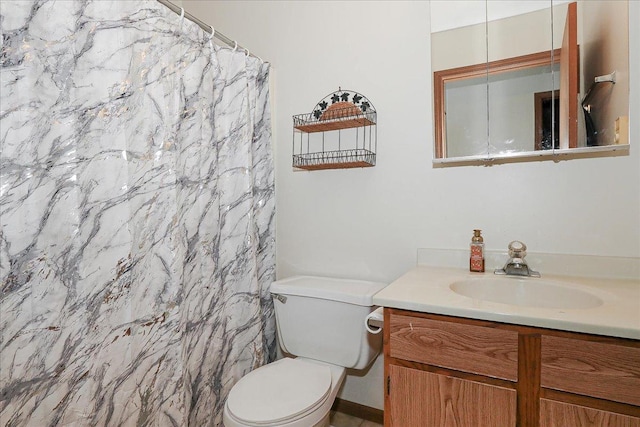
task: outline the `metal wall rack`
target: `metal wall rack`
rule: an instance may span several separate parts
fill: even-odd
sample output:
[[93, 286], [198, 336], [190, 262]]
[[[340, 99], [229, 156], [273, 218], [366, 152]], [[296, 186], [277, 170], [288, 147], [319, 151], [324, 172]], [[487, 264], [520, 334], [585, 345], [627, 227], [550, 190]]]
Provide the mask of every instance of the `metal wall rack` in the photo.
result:
[[[344, 90], [340, 89], [328, 95], [316, 104], [312, 112], [293, 116], [293, 167], [306, 170], [338, 169], [372, 167], [376, 164], [377, 132], [376, 128], [377, 114], [371, 102], [363, 95], [354, 91]], [[348, 131], [349, 135], [343, 135], [343, 131]]]

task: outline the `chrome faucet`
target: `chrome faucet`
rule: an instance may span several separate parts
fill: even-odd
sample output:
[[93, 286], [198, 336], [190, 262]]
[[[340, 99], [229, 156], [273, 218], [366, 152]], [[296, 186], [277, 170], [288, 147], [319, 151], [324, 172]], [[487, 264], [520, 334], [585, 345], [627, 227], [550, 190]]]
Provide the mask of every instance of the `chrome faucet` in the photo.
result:
[[504, 275], [508, 275], [532, 277], [541, 277], [540, 273], [529, 268], [528, 265], [524, 259], [526, 255], [526, 245], [519, 241], [513, 241], [508, 244], [509, 254], [509, 259], [502, 269], [495, 269], [493, 274]]

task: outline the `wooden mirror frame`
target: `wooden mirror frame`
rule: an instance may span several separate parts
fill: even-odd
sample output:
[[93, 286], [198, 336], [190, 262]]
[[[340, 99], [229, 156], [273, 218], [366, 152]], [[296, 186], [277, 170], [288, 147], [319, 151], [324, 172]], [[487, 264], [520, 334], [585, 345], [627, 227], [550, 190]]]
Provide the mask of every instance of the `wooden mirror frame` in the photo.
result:
[[435, 140], [435, 157], [439, 159], [446, 157], [446, 129], [445, 84], [457, 81], [494, 75], [537, 67], [554, 65], [560, 63], [560, 49], [556, 49], [552, 51], [547, 51], [515, 57], [479, 64], [437, 71], [433, 72], [434, 84], [434, 118]]

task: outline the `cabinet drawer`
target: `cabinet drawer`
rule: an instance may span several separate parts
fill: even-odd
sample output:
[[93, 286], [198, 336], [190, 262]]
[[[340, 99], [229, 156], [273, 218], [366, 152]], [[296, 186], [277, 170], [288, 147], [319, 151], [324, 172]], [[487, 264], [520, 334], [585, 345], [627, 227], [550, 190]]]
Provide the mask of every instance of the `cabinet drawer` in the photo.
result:
[[573, 426], [608, 427], [640, 427], [640, 418], [625, 415], [597, 409], [545, 399], [540, 399], [540, 427]]
[[410, 316], [390, 314], [390, 356], [396, 358], [513, 381], [517, 381], [518, 361], [518, 333], [513, 331], [453, 322], [442, 321]]
[[631, 347], [613, 344], [548, 336], [543, 336], [541, 346], [541, 383], [542, 387], [585, 395], [636, 405], [640, 405], [640, 347]]

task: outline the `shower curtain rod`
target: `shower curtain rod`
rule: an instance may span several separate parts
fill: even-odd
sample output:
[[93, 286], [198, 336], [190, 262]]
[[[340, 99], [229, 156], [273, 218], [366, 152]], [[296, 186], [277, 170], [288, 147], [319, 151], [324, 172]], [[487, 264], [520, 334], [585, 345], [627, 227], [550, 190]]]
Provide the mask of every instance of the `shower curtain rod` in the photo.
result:
[[[229, 38], [223, 34], [216, 30], [214, 36], [216, 38], [231, 47], [236, 47], [245, 51], [250, 55], [261, 60], [262, 62], [262, 59], [256, 55], [253, 54], [247, 49], [236, 43], [236, 41]], [[211, 34], [213, 30], [211, 26], [205, 23], [188, 12], [184, 10], [184, 17], [188, 19], [196, 24], [202, 28], [207, 33]], [[172, 10], [176, 14], [180, 15], [184, 9], [174, 4], [168, 0], [156, 0], [160, 3]]]

